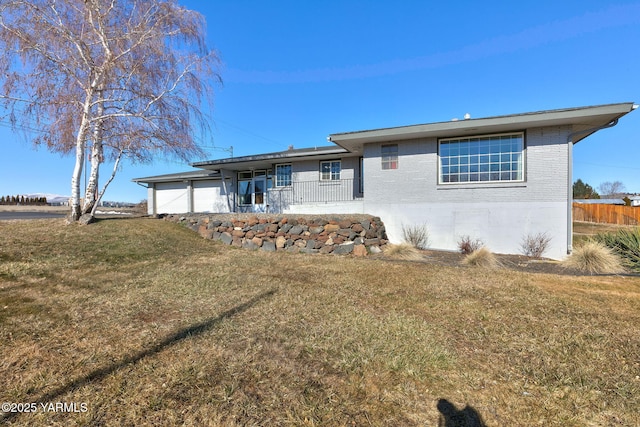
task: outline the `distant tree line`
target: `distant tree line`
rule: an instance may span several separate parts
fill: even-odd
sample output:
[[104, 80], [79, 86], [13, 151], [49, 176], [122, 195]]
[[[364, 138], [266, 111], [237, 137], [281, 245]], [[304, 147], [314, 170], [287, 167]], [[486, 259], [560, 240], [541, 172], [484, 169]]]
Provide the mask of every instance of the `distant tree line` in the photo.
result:
[[603, 198], [612, 199], [622, 198], [627, 206], [631, 206], [631, 200], [625, 193], [626, 189], [624, 184], [620, 181], [606, 182], [601, 183], [598, 187], [599, 192], [595, 190], [592, 186], [584, 182], [580, 179], [579, 179], [573, 183], [573, 199], [599, 199]]
[[23, 195], [19, 195], [15, 196], [4, 196], [0, 197], [0, 205], [43, 205], [47, 205], [47, 201], [46, 197], [26, 197]]

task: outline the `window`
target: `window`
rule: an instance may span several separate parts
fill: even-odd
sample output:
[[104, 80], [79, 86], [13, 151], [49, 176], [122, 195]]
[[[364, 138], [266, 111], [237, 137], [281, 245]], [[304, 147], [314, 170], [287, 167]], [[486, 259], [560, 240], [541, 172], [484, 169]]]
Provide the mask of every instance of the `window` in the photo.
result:
[[252, 196], [253, 190], [252, 185], [252, 181], [239, 181], [238, 184], [239, 188], [238, 195], [239, 200], [238, 201], [238, 205], [252, 205]]
[[524, 145], [524, 133], [497, 135], [478, 137], [439, 140], [439, 183], [493, 182], [512, 181], [524, 181], [524, 161], [523, 157]]
[[322, 181], [335, 180], [340, 180], [341, 165], [341, 161], [337, 160], [338, 161], [325, 161], [320, 163], [320, 178]]
[[279, 164], [275, 166], [276, 176], [276, 187], [291, 186], [292, 184], [292, 164]]
[[398, 168], [398, 144], [389, 144], [387, 145], [381, 145], [381, 165], [383, 170], [394, 169]]

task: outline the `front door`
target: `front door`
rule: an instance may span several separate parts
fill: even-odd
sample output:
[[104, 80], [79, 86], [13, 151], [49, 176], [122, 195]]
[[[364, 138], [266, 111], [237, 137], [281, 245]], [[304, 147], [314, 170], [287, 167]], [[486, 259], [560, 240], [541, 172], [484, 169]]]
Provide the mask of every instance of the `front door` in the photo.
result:
[[254, 174], [252, 171], [238, 173], [238, 212], [265, 212], [267, 204], [267, 177], [264, 171], [259, 171]]

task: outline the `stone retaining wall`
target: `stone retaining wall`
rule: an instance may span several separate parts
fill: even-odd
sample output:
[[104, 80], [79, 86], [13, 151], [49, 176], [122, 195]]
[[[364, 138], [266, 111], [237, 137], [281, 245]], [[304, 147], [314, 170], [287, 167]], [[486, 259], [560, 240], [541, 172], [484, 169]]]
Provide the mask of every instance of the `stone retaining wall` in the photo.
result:
[[254, 250], [314, 253], [353, 254], [359, 256], [380, 252], [382, 247], [388, 242], [384, 225], [380, 218], [366, 215], [341, 215], [337, 216], [299, 215], [234, 214], [190, 214], [186, 215], [165, 215], [165, 220], [181, 223], [197, 232], [205, 238], [221, 241], [225, 244]]

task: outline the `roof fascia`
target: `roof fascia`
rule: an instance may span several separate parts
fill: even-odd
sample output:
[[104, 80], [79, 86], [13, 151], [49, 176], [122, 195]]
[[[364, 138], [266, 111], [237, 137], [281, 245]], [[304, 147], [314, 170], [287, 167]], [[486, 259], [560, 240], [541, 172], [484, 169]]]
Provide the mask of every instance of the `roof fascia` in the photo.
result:
[[140, 183], [171, 182], [189, 180], [194, 180], [221, 179], [221, 173], [204, 170], [197, 170], [199, 171], [194, 171], [179, 173], [159, 175], [132, 179], [132, 182]]
[[224, 167], [231, 169], [249, 167], [251, 163], [270, 162], [276, 161], [281, 162], [301, 161], [323, 157], [334, 157], [337, 155], [352, 154], [349, 150], [338, 146], [326, 146], [313, 149], [291, 150], [287, 151], [246, 156], [195, 162], [190, 164], [190, 166], [207, 169]]
[[509, 131], [538, 127], [568, 125], [590, 127], [603, 125], [623, 116], [634, 109], [634, 103], [621, 103], [596, 106], [544, 111], [486, 118], [472, 119], [388, 128], [333, 134], [329, 136], [329, 140], [350, 151], [360, 151], [363, 144], [370, 143], [431, 137], [446, 137]]

